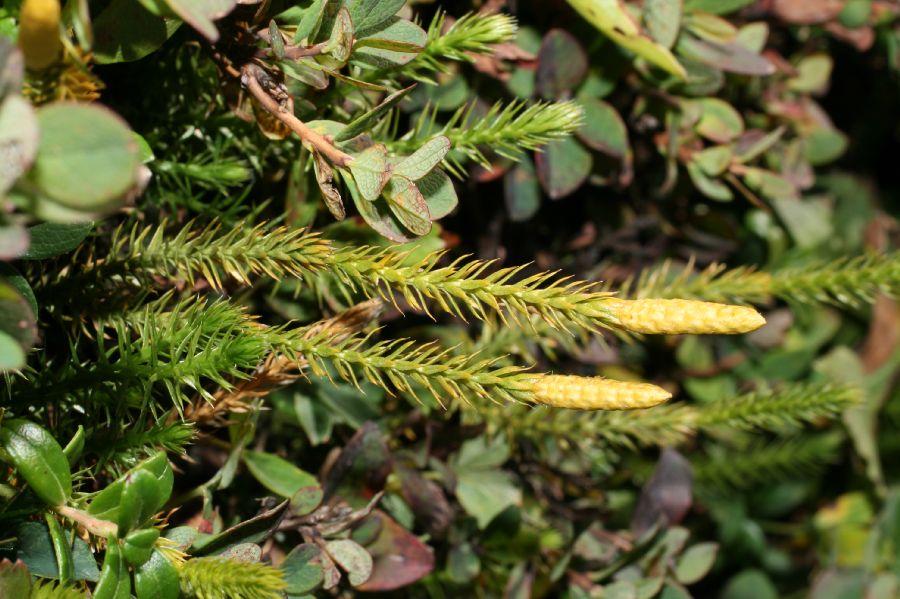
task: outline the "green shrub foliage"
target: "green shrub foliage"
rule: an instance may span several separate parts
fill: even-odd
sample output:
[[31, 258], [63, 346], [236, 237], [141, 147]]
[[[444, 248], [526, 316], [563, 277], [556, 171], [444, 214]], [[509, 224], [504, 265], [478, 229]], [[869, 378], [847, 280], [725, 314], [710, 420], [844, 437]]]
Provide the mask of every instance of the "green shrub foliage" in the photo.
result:
[[426, 2], [419, 0], [5, 0], [0, 12], [0, 598], [279, 599], [378, 592], [397, 597], [894, 597], [900, 590], [895, 472], [897, 332], [900, 259], [891, 244], [897, 230], [888, 198], [896, 188], [896, 139], [900, 6], [882, 0], [595, 0]]

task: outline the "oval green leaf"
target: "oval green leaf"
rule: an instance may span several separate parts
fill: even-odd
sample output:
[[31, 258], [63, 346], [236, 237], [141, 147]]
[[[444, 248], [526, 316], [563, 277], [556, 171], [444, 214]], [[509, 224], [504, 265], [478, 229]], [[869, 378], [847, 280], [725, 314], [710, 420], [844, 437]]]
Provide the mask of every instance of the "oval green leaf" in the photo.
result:
[[290, 498], [302, 488], [319, 485], [316, 478], [312, 475], [300, 469], [281, 457], [265, 452], [246, 450], [243, 454], [244, 461], [253, 476], [266, 488], [282, 497]]
[[178, 572], [172, 563], [158, 551], [153, 551], [148, 561], [135, 570], [134, 581], [135, 591], [138, 599], [178, 599], [180, 592]]
[[46, 106], [37, 111], [40, 130], [40, 143], [35, 162], [29, 177], [40, 190], [65, 207], [87, 211], [108, 207], [136, 184], [141, 163], [139, 148], [127, 124], [111, 111], [94, 104], [55, 103]]
[[13, 465], [41, 500], [53, 506], [62, 505], [67, 501], [72, 491], [72, 481], [68, 461], [61, 447], [47, 430], [27, 420], [13, 419], [4, 421], [0, 431], [0, 445], [9, 456]]

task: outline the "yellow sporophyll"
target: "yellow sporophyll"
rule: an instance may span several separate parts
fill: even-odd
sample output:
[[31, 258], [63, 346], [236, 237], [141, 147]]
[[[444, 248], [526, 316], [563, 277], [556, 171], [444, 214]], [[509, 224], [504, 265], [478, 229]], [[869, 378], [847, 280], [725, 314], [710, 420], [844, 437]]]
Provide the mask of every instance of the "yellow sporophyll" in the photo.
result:
[[609, 298], [605, 302], [622, 327], [633, 332], [649, 334], [738, 334], [750, 332], [759, 328], [765, 324], [765, 319], [761, 314], [751, 307], [681, 299], [650, 299], [624, 300], [616, 298]]
[[624, 410], [646, 408], [657, 405], [671, 398], [671, 393], [653, 384], [619, 381], [598, 377], [590, 377], [566, 375], [542, 375], [535, 379], [532, 388], [533, 402], [557, 408], [569, 408], [587, 410]]

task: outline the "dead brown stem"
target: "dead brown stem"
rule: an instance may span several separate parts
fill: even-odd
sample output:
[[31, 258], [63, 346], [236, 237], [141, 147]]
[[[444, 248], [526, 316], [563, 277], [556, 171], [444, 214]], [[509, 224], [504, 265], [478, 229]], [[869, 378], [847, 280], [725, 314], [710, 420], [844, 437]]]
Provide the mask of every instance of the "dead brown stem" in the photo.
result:
[[257, 65], [250, 63], [241, 68], [241, 79], [242, 83], [258, 102], [268, 111], [287, 126], [303, 140], [324, 156], [337, 167], [344, 167], [352, 163], [353, 157], [336, 148], [326, 137], [314, 131], [301, 121], [291, 112], [286, 110], [270, 95], [263, 88], [259, 80], [259, 72], [261, 68]]

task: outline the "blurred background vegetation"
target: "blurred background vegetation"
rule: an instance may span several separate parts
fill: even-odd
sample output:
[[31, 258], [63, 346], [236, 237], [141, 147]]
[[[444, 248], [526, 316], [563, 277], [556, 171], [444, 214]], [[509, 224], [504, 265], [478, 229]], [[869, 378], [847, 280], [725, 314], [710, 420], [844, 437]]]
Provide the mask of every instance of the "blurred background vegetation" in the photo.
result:
[[[6, 379], [0, 411], [42, 423], [69, 455], [77, 505], [90, 505], [121, 475], [167, 451], [176, 477], [157, 508], [169, 514], [159, 528], [187, 555], [176, 592], [201, 597], [345, 596], [643, 598], [900, 597], [900, 534], [898, 365], [900, 260], [895, 252], [900, 186], [900, 3], [890, 0], [527, 0], [368, 2], [361, 0], [246, 1], [72, 0], [62, 3], [60, 44], [46, 65], [15, 65], [24, 3], [4, 0], [1, 10], [0, 147], [10, 155], [0, 186], [6, 197], [0, 240], [6, 325], [25, 316], [35, 332], [11, 334], [19, 345], [0, 347]], [[515, 280], [553, 270], [630, 298], [685, 298], [757, 306], [768, 324], [747, 336], [664, 336], [558, 329], [535, 317], [531, 328], [459, 309], [429, 310], [416, 283], [395, 283], [395, 297], [379, 291], [382, 281], [327, 266], [294, 267], [278, 252], [312, 252], [305, 226], [349, 252], [409, 251], [391, 266], [444, 266], [463, 255], [489, 262], [485, 272], [525, 264]], [[653, 382], [675, 395], [669, 404], [635, 412], [578, 412], [427, 392], [426, 384], [352, 384], [339, 361], [300, 371], [255, 347], [250, 313], [274, 329], [288, 322], [327, 328], [276, 343], [308, 348], [360, 328], [377, 339], [435, 340], [450, 358], [470, 356], [551, 372]], [[376, 142], [401, 159], [440, 135], [450, 141], [435, 163], [452, 178], [456, 193], [430, 196], [424, 216], [372, 208], [356, 194], [360, 174], [345, 175], [336, 206], [313, 150], [244, 92], [234, 66], [255, 56], [293, 101], [292, 114], [334, 137], [330, 122], [366, 121], [345, 151], [361, 152]], [[54, 163], [21, 159], [8, 140], [27, 140], [24, 103], [36, 107], [42, 135], [54, 125], [117, 132], [107, 113], [49, 116], [48, 107], [72, 100], [117, 112], [138, 139], [115, 200], [53, 188]], [[0, 493], [0, 557], [22, 560], [33, 576], [96, 590], [105, 547], [93, 536], [40, 519], [46, 498], [28, 495], [11, 466]], [[178, 335], [195, 323], [201, 340], [241, 331], [218, 364]], [[271, 569], [232, 571], [250, 585], [241, 591], [214, 555]], [[168, 380], [159, 364], [194, 367], [198, 373]], [[57, 535], [75, 556], [75, 569], [64, 575]], [[14, 567], [3, 563], [0, 584], [12, 585]], [[317, 53], [297, 58], [291, 49], [312, 47]]]

